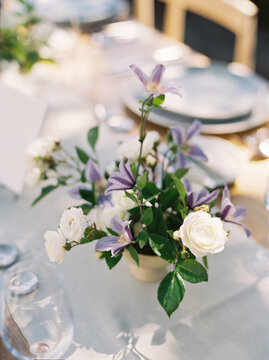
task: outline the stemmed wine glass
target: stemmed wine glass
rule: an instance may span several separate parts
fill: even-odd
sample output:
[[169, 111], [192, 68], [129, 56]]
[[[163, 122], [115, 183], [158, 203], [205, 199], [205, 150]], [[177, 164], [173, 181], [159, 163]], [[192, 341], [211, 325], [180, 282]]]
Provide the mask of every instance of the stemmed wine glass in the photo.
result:
[[73, 321], [72, 314], [66, 293], [63, 284], [63, 277], [58, 268], [51, 264], [36, 260], [37, 261], [26, 261], [17, 263], [7, 270], [3, 278], [2, 289], [2, 312], [1, 333], [5, 344], [14, 356], [21, 360], [40, 359], [49, 359], [62, 357], [69, 347], [73, 337]]

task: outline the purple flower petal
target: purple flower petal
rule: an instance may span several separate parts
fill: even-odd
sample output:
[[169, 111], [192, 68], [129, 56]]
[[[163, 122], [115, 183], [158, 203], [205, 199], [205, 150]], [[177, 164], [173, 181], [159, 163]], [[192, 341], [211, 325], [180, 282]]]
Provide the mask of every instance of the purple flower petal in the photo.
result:
[[178, 126], [169, 127], [171, 132], [172, 138], [175, 144], [180, 145], [181, 145], [184, 137], [185, 131], [184, 127], [178, 125]]
[[197, 145], [191, 145], [189, 152], [189, 156], [190, 156], [195, 159], [199, 161], [208, 161], [208, 159], [206, 155], [201, 148]]
[[98, 240], [97, 244], [96, 242], [95, 250], [98, 251], [110, 251], [114, 245], [118, 243], [117, 238], [117, 237], [113, 235], [108, 235], [110, 236], [106, 236]]
[[184, 178], [183, 181], [184, 186], [187, 193], [190, 193], [191, 191], [191, 185], [190, 181], [186, 178]]
[[119, 252], [127, 246], [129, 245], [129, 243], [121, 244], [122, 243], [118, 243], [114, 245], [113, 246], [111, 250], [112, 257], [116, 256]]
[[205, 204], [209, 204], [215, 200], [217, 199], [215, 198], [217, 198], [219, 194], [219, 190], [217, 189], [210, 193], [208, 193], [205, 195], [201, 197], [200, 198], [196, 203], [195, 206], [199, 206]]
[[193, 121], [189, 128], [187, 130], [187, 134], [186, 139], [187, 141], [194, 137], [196, 135], [200, 133], [202, 129], [202, 125], [200, 121], [198, 120], [194, 120], [196, 121]]
[[145, 87], [147, 82], [147, 77], [145, 73], [138, 67], [136, 65], [132, 64], [131, 66], [130, 64], [130, 67], [137, 76], [141, 82], [142, 82]]
[[179, 89], [179, 88], [176, 87], [172, 85], [167, 84], [162, 86], [162, 92], [163, 94], [167, 93], [176, 94], [174, 95], [179, 95], [181, 97], [182, 95]]
[[163, 73], [165, 69], [165, 67], [161, 64], [157, 64], [159, 65], [156, 65], [152, 72], [151, 77], [151, 81], [156, 84], [159, 84], [161, 80]]
[[244, 219], [245, 215], [246, 217], [247, 209], [245, 207], [241, 206], [237, 206], [235, 209], [235, 211], [233, 215], [237, 220], [240, 220]]
[[182, 168], [187, 168], [188, 166], [188, 161], [184, 154], [183, 155], [180, 151], [178, 154], [178, 159], [179, 167]]
[[86, 165], [85, 172], [85, 176], [88, 182], [94, 182], [102, 179], [102, 176], [100, 171], [97, 165], [90, 159], [89, 159]]
[[223, 199], [227, 198], [230, 199], [230, 193], [228, 188], [226, 184], [223, 190], [222, 196], [222, 200]]
[[246, 234], [249, 238], [250, 235], [251, 237], [252, 231], [245, 226], [245, 225], [240, 222], [235, 220], [229, 220], [231, 219], [225, 220], [227, 219], [223, 220], [226, 222], [235, 224], [241, 226], [244, 230]]
[[235, 209], [229, 198], [226, 198], [222, 200], [221, 207], [221, 216], [223, 220], [226, 220], [228, 217], [233, 215], [235, 211]]
[[108, 180], [108, 186], [105, 192], [105, 195], [108, 195], [110, 192], [118, 190], [125, 190], [132, 189], [135, 184], [135, 179], [132, 173], [130, 166], [129, 159], [126, 164], [124, 159], [123, 158], [121, 162], [119, 165], [119, 171], [117, 172], [113, 172], [110, 176]]
[[113, 216], [113, 217], [111, 221], [111, 229], [120, 235], [123, 232], [124, 228], [124, 224], [121, 219], [118, 215], [117, 215]]

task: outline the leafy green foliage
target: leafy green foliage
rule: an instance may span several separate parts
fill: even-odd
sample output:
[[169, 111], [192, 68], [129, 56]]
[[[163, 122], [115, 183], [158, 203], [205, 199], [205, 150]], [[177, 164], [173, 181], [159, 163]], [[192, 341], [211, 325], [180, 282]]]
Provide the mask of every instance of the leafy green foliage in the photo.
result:
[[177, 189], [173, 188], [167, 190], [162, 192], [159, 197], [159, 201], [163, 211], [173, 206], [178, 199], [179, 198]]
[[155, 196], [159, 194], [161, 191], [154, 183], [150, 182], [146, 182], [146, 183], [142, 190], [142, 194], [144, 198], [144, 199], [149, 200], [147, 199], [155, 198]]
[[59, 185], [58, 184], [56, 185], [50, 185], [43, 188], [42, 187], [41, 194], [32, 202], [31, 206], [34, 206], [35, 205], [43, 198], [54, 190], [58, 188]]
[[139, 258], [137, 250], [136, 250], [131, 244], [128, 248], [130, 254], [132, 258], [136, 263], [139, 267]]
[[174, 183], [179, 194], [182, 202], [183, 202], [184, 205], [186, 205], [186, 191], [184, 186], [182, 182], [178, 179], [176, 175], [172, 174], [170, 174], [170, 176], [174, 182]]
[[202, 258], [203, 264], [207, 270], [208, 268], [208, 261], [207, 256], [205, 256]]
[[162, 211], [160, 207], [156, 208], [152, 208], [153, 214], [153, 220], [152, 222], [147, 228], [149, 232], [150, 233], [162, 235], [162, 236], [167, 237], [167, 226], [165, 221], [163, 217]]
[[170, 240], [166, 237], [162, 236], [158, 234], [150, 234], [150, 237], [149, 242], [152, 249], [156, 254], [169, 262], [174, 262], [176, 257], [176, 252], [175, 247], [171, 240]]
[[165, 99], [165, 95], [163, 94], [162, 94], [158, 96], [153, 98], [153, 106], [156, 107], [160, 107], [163, 103]]
[[105, 252], [105, 260], [110, 270], [115, 266], [116, 266], [121, 259], [122, 257], [122, 253], [120, 253], [116, 256], [112, 257], [112, 256], [110, 251], [106, 251], [108, 252]]
[[135, 195], [134, 194], [127, 191], [125, 191], [125, 196], [132, 200], [133, 202], [137, 203], [137, 199]]
[[176, 266], [176, 271], [180, 274], [183, 279], [189, 282], [194, 283], [198, 283], [204, 281], [208, 281], [208, 277], [207, 270], [198, 262], [192, 259], [186, 259], [184, 260], [180, 260]]
[[99, 132], [99, 128], [100, 127], [96, 126], [92, 128], [88, 131], [88, 142], [92, 149], [95, 151], [96, 144], [98, 139]]
[[81, 240], [80, 243], [83, 244], [88, 243], [106, 236], [108, 235], [103, 231], [95, 229], [97, 228], [91, 227], [89, 227], [85, 229], [84, 236]]
[[188, 173], [189, 169], [187, 168], [181, 168], [177, 170], [176, 170], [175, 174], [178, 179], [181, 179], [182, 178]]
[[151, 207], [147, 208], [143, 213], [141, 219], [142, 223], [146, 225], [150, 225], [152, 223], [153, 219], [153, 212]]
[[96, 205], [96, 199], [95, 194], [93, 190], [91, 190], [80, 188], [79, 191], [80, 194], [83, 199], [89, 202], [93, 205]]
[[141, 176], [139, 176], [136, 182], [136, 184], [138, 188], [138, 189], [142, 190], [146, 184], [147, 180], [147, 179], [148, 174], [146, 170]]
[[148, 232], [144, 231], [141, 231], [138, 235], [138, 243], [141, 250], [146, 244], [147, 244], [149, 240], [149, 236]]
[[87, 163], [89, 159], [89, 155], [82, 149], [81, 148], [76, 146], [75, 149], [78, 157], [80, 161], [84, 164], [86, 164]]
[[177, 272], [169, 272], [161, 282], [158, 288], [158, 299], [160, 304], [164, 309], [169, 317], [170, 317], [173, 312], [177, 309], [184, 296], [185, 291], [185, 287], [183, 282]]

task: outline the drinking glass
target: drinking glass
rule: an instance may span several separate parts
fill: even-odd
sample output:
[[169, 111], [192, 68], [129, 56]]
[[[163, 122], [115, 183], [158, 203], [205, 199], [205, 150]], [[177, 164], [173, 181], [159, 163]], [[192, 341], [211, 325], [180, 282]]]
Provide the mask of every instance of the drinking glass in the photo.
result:
[[23, 360], [36, 359], [50, 359], [62, 357], [69, 347], [73, 337], [73, 318], [68, 299], [63, 286], [63, 277], [59, 268], [51, 264], [39, 261], [25, 261], [16, 264], [7, 270], [3, 278], [2, 287], [2, 314], [1, 331], [4, 343], [13, 355], [19, 359]]

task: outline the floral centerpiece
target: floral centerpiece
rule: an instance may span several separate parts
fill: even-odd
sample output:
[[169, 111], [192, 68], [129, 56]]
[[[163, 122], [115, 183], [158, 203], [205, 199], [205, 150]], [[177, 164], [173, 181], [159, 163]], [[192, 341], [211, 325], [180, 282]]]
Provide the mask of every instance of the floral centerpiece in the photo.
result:
[[[110, 269], [117, 265], [125, 253], [139, 266], [141, 254], [158, 257], [171, 266], [171, 271], [165, 274], [158, 288], [158, 300], [169, 317], [178, 307], [183, 298], [185, 290], [184, 280], [193, 283], [208, 281], [207, 262], [207, 255], [221, 252], [224, 248], [228, 234], [224, 229], [223, 222], [229, 222], [243, 226], [249, 237], [250, 231], [240, 222], [246, 212], [245, 208], [232, 206], [227, 186], [222, 189], [213, 189], [203, 188], [196, 193], [187, 177], [190, 165], [194, 161], [207, 161], [206, 155], [195, 141], [196, 136], [201, 130], [201, 123], [196, 120], [187, 128], [180, 125], [171, 127], [167, 133], [165, 143], [160, 143], [160, 136], [157, 131], [146, 132], [147, 119], [152, 109], [161, 106], [165, 100], [165, 93], [170, 92], [180, 96], [179, 89], [172, 85], [162, 85], [161, 80], [164, 69], [163, 65], [157, 65], [149, 78], [136, 66], [132, 64], [131, 68], [144, 85], [147, 93], [146, 99], [140, 101], [141, 120], [139, 134], [139, 138], [120, 144], [118, 151], [118, 158], [112, 170], [102, 172], [96, 152], [96, 144], [98, 140], [98, 127], [91, 128], [88, 133], [88, 142], [91, 149], [90, 153], [79, 147], [75, 147], [76, 155], [69, 154], [57, 138], [50, 137], [39, 139], [27, 149], [28, 169], [28, 182], [32, 184], [42, 181], [55, 180], [42, 189], [40, 196], [32, 203], [35, 204], [45, 196], [59, 187], [68, 185], [72, 187], [68, 192], [71, 197], [81, 200], [82, 204], [66, 209], [60, 220], [58, 230], [45, 232], [45, 247], [50, 260], [61, 263], [67, 253], [75, 247], [95, 241], [96, 256], [104, 260]], [[222, 197], [219, 212], [214, 207], [219, 196]]]
[[[34, 5], [29, 0], [18, 0], [14, 1], [6, 1], [1, 4], [0, 0], [0, 13], [1, 17], [0, 22], [1, 23], [0, 30], [0, 64], [11, 63], [17, 63], [20, 71], [25, 73], [31, 70], [34, 64], [40, 61], [47, 61], [52, 62], [52, 59], [44, 58], [40, 53], [41, 46], [46, 45], [44, 41], [36, 38], [36, 27], [42, 23], [42, 20], [36, 14]], [[14, 7], [14, 11], [9, 10]]]

